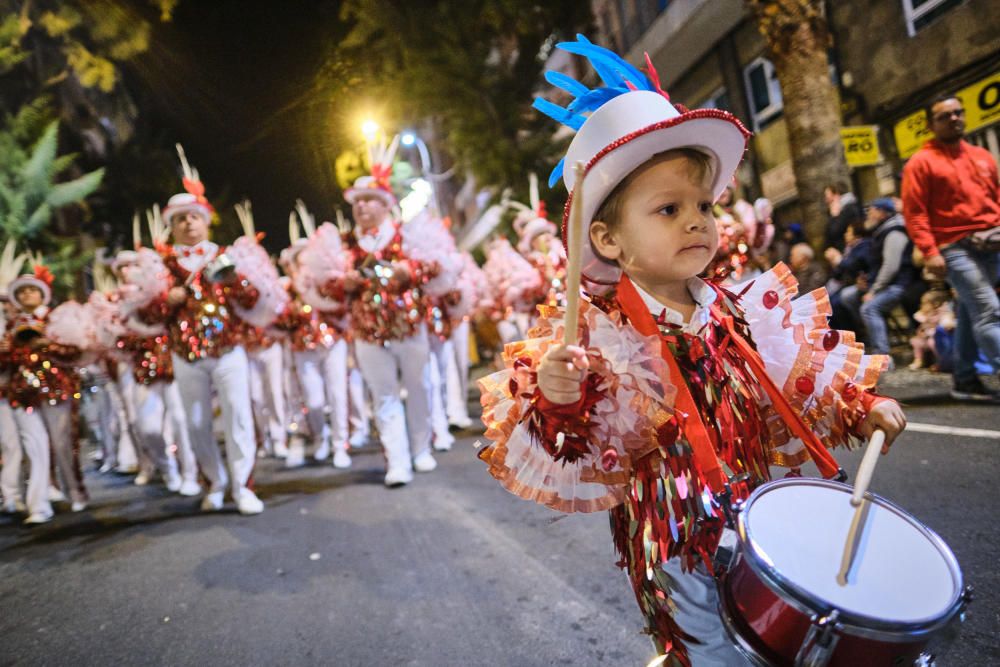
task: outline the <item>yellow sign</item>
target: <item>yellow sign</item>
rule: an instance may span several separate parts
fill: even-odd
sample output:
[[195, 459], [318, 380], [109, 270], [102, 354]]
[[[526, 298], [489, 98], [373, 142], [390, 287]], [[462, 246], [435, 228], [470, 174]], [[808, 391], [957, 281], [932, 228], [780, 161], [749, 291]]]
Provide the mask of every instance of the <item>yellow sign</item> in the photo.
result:
[[[966, 112], [966, 132], [971, 132], [996, 122], [1000, 121], [1000, 71], [957, 92], [956, 96], [961, 102]], [[912, 155], [928, 140], [932, 138], [932, 134], [926, 124], [925, 113], [922, 109], [911, 114], [897, 123], [894, 128], [894, 136], [900, 157], [906, 159]]]
[[840, 132], [847, 163], [852, 167], [870, 166], [880, 163], [880, 154], [877, 134], [878, 126], [874, 125], [866, 126], [850, 126], [841, 128]]

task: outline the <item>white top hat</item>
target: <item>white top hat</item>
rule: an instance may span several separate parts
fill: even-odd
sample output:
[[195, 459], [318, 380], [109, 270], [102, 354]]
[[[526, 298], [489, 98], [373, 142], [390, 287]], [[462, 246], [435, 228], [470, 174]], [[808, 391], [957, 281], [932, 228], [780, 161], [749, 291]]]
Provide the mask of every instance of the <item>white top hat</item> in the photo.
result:
[[396, 198], [392, 191], [390, 182], [393, 169], [393, 163], [399, 144], [400, 138], [397, 133], [388, 145], [383, 139], [376, 143], [372, 142], [368, 146], [371, 175], [362, 176], [357, 179], [352, 187], [345, 190], [344, 197], [348, 203], [354, 204], [356, 200], [362, 196], [375, 196], [384, 201], [389, 208], [395, 207], [397, 203]]
[[[732, 114], [718, 109], [687, 110], [671, 103], [667, 94], [659, 86], [658, 77], [647, 56], [647, 75], [642, 73], [612, 52], [591, 43], [580, 34], [577, 41], [558, 44], [558, 48], [587, 57], [605, 85], [592, 90], [561, 73], [548, 71], [546, 79], [575, 96], [574, 101], [564, 108], [537, 97], [534, 107], [578, 131], [564, 157], [548, 180], [551, 187], [562, 176], [570, 195], [564, 211], [563, 239], [565, 243], [565, 227], [576, 186], [573, 166], [579, 161], [585, 165], [583, 218], [589, 225], [598, 209], [616, 186], [637, 168], [656, 155], [672, 149], [693, 148], [705, 153], [714, 161], [713, 192], [716, 198], [722, 193], [742, 159], [750, 133]], [[595, 283], [615, 284], [622, 273], [617, 266], [600, 258], [588, 242], [584, 244], [582, 272], [585, 278]]]
[[211, 210], [206, 203], [202, 202], [198, 196], [187, 192], [172, 195], [162, 213], [162, 217], [167, 224], [171, 224], [174, 217], [183, 213], [190, 212], [195, 212], [205, 217], [206, 220], [211, 220]]
[[24, 274], [14, 279], [8, 286], [8, 292], [9, 298], [16, 300], [17, 291], [24, 287], [34, 287], [40, 290], [42, 294], [42, 305], [48, 305], [51, 301], [51, 274], [48, 269], [37, 264], [34, 273], [28, 274]]

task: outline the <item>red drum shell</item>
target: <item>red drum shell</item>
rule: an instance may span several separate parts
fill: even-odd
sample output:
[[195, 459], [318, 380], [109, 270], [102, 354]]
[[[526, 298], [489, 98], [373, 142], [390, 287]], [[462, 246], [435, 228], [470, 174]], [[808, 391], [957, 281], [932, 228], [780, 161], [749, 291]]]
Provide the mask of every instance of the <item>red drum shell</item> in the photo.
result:
[[[852, 490], [850, 486], [830, 481], [806, 479], [785, 479], [765, 484], [756, 490], [746, 502], [739, 517], [740, 554], [736, 564], [720, 581], [720, 613], [735, 643], [759, 659], [761, 664], [792, 665], [810, 629], [812, 616], [827, 616], [835, 607], [819, 599], [813, 599], [789, 582], [785, 582], [765, 555], [761, 556], [747, 533], [748, 516], [754, 511], [754, 501], [763, 494], [777, 492], [782, 487], [801, 485], [823, 486], [843, 492], [846, 504]], [[925, 533], [953, 569], [957, 588], [954, 603], [937, 617], [922, 624], [895, 624], [848, 613], [842, 614], [838, 642], [828, 664], [833, 667], [912, 665], [934, 635], [958, 615], [964, 605], [961, 589], [961, 574], [951, 552], [939, 537], [903, 510], [870, 492], [869, 501], [901, 516]], [[811, 521], [821, 521], [823, 517], [810, 517]]]

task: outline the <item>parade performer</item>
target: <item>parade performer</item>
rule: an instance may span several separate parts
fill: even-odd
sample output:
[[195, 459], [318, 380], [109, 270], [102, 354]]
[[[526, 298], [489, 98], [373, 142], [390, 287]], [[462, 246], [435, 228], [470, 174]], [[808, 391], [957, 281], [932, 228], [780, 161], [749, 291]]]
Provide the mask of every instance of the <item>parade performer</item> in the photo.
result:
[[446, 413], [450, 426], [466, 430], [473, 424], [468, 412], [468, 387], [470, 367], [470, 338], [472, 321], [482, 309], [483, 300], [488, 298], [489, 286], [483, 271], [469, 252], [461, 251], [462, 267], [456, 282], [459, 296], [449, 310], [453, 318], [461, 318], [453, 322], [450, 339], [453, 353], [450, 357], [446, 357]]
[[[501, 485], [517, 495], [565, 512], [610, 510], [614, 541], [664, 665], [745, 665], [745, 660], [727, 640], [720, 618], [712, 561], [730, 504], [769, 479], [769, 464], [795, 468], [812, 458], [825, 477], [839, 474], [827, 448], [853, 444], [875, 427], [886, 431], [886, 450], [905, 422], [897, 403], [870, 393], [887, 359], [867, 356], [851, 334], [827, 329], [828, 302], [823, 289], [795, 299], [796, 284], [783, 264], [747, 285], [726, 289], [697, 278], [714, 257], [718, 238], [712, 207], [738, 165], [750, 133], [729, 113], [714, 109], [687, 110], [671, 103], [648, 59], [646, 76], [614, 54], [581, 37], [558, 48], [588, 57], [604, 84], [593, 91], [566, 76], [550, 71], [546, 78], [575, 97], [567, 109], [539, 99], [535, 106], [578, 131], [551, 181], [562, 175], [572, 199], [580, 196], [583, 276], [604, 289], [579, 305], [580, 346], [564, 346], [560, 311], [546, 308], [532, 339], [506, 347], [506, 369], [481, 381], [487, 438], [494, 441], [479, 453]], [[581, 183], [572, 165], [585, 164]]]
[[[167, 490], [186, 496], [195, 496], [201, 493], [196, 460], [184, 416], [183, 401], [174, 378], [170, 339], [167, 328], [163, 323], [148, 324], [141, 321], [140, 310], [170, 288], [170, 275], [159, 254], [155, 250], [136, 244], [136, 250], [125, 258], [131, 261], [114, 266], [122, 281], [117, 292], [116, 303], [122, 330], [116, 344], [119, 350], [130, 357], [129, 384], [133, 393], [134, 409], [133, 429], [148, 457], [162, 473]], [[166, 242], [169, 234], [159, 214], [157, 207], [148, 216], [150, 234], [154, 248]]]
[[542, 277], [532, 264], [513, 248], [506, 237], [497, 237], [488, 244], [483, 268], [493, 292], [494, 312], [492, 316], [497, 322], [497, 329], [503, 344], [524, 338], [536, 313], [535, 308], [535, 297], [543, 285]]
[[9, 325], [7, 335], [1, 348], [4, 364], [11, 373], [7, 394], [24, 452], [29, 458], [31, 469], [27, 490], [28, 524], [47, 523], [53, 514], [49, 498], [50, 454], [54, 459], [64, 493], [70, 497], [72, 512], [86, 510], [88, 498], [84, 485], [77, 451], [75, 402], [79, 399], [79, 382], [75, 367], [90, 331], [80, 304], [69, 302], [50, 312], [52, 273], [36, 258], [33, 273], [21, 275], [9, 284], [9, 293], [18, 310]]
[[[162, 214], [170, 229], [174, 244], [163, 248], [163, 261], [170, 273], [171, 287], [141, 311], [140, 318], [144, 323], [166, 322], [169, 331], [175, 378], [183, 400], [188, 430], [200, 469], [211, 485], [200, 506], [205, 512], [222, 509], [227, 484], [241, 514], [259, 514], [264, 505], [248, 486], [257, 453], [249, 391], [249, 368], [247, 356], [237, 337], [244, 321], [259, 327], [271, 324], [285, 304], [286, 295], [265, 252], [254, 239], [242, 237], [225, 250], [208, 239], [213, 209], [204, 195], [204, 186], [178, 146], [183, 167], [185, 192], [172, 196]], [[212, 430], [212, 389], [218, 394], [225, 437], [226, 459], [224, 464]]]
[[510, 204], [520, 209], [513, 223], [514, 229], [519, 234], [518, 251], [540, 272], [541, 284], [537, 292], [531, 314], [533, 319], [537, 314], [537, 305], [544, 305], [554, 307], [565, 304], [566, 255], [562, 244], [558, 241], [556, 226], [546, 218], [545, 203], [541, 201], [538, 191], [537, 177], [533, 172], [530, 176], [530, 208], [516, 202]]
[[[257, 438], [266, 454], [288, 459], [286, 420], [286, 407], [283, 386], [284, 360], [283, 347], [276, 330], [254, 326], [247, 323], [240, 338], [249, 358], [251, 402]], [[247, 200], [234, 206], [244, 233], [243, 239], [258, 239], [250, 202]], [[270, 279], [277, 281], [276, 273]], [[292, 464], [305, 462], [292, 460]]]
[[[12, 370], [4, 364], [0, 364], [0, 453], [3, 459], [3, 466], [0, 472], [0, 496], [2, 496], [2, 512], [12, 514], [25, 511], [21, 486], [21, 469], [23, 454], [16, 422], [7, 397]], [[0, 357], [7, 353], [6, 342], [8, 326], [16, 316], [18, 308], [11, 303], [8, 285], [18, 276], [27, 256], [16, 254], [16, 243], [14, 239], [9, 238], [0, 257]]]
[[[392, 487], [410, 483], [414, 471], [427, 472], [434, 470], [437, 464], [431, 452], [431, 431], [428, 376], [429, 346], [426, 319], [426, 298], [422, 291], [423, 285], [436, 275], [438, 268], [412, 259], [413, 249], [423, 241], [409, 234], [393, 212], [397, 202], [389, 183], [394, 155], [399, 140], [397, 135], [387, 148], [383, 143], [371, 146], [371, 175], [359, 177], [344, 196], [352, 206], [355, 229], [342, 237], [349, 260], [345, 276], [332, 279], [324, 290], [327, 297], [350, 303], [352, 332], [359, 369], [372, 395], [376, 422], [387, 461], [386, 485]], [[399, 376], [407, 392], [405, 409], [400, 395]]]
[[[276, 326], [288, 332], [294, 366], [293, 371], [306, 411], [305, 416], [312, 442], [311, 455], [317, 461], [326, 461], [333, 451], [333, 466], [339, 469], [349, 468], [352, 462], [349, 454], [348, 395], [348, 315], [346, 302], [331, 299], [320, 291], [332, 275], [345, 275], [348, 258], [343, 249], [339, 230], [330, 223], [324, 223], [317, 228], [314, 219], [302, 201], [290, 215], [289, 228], [291, 245], [280, 254], [280, 264], [291, 280], [288, 288], [291, 301]], [[306, 233], [306, 238], [299, 238], [299, 223]]]
[[726, 280], [737, 281], [743, 278], [745, 268], [751, 260], [751, 242], [756, 236], [757, 223], [753, 206], [743, 199], [736, 199], [736, 187], [735, 180], [727, 186], [713, 208], [717, 223], [719, 239], [715, 260], [708, 267], [707, 275], [711, 278], [720, 281]]

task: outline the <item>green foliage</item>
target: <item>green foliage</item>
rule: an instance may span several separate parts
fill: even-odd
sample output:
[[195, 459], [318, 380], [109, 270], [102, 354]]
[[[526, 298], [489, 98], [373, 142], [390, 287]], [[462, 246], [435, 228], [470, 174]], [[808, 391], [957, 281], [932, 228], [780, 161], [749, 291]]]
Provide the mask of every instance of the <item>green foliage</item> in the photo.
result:
[[459, 173], [470, 169], [481, 183], [508, 184], [526, 194], [528, 170], [543, 173], [556, 162], [563, 147], [551, 141], [556, 125], [530, 107], [535, 93], [548, 87], [542, 77], [545, 61], [555, 41], [566, 38], [591, 22], [589, 3], [567, 0], [538, 3], [521, 0], [436, 0], [425, 4], [398, 0], [374, 3], [362, 0], [348, 0], [342, 4], [342, 18], [354, 23], [349, 35], [336, 48], [327, 71], [343, 83], [342, 99], [352, 99], [352, 105], [335, 104], [334, 119], [348, 144], [357, 140], [358, 115], [366, 112], [366, 102], [387, 128], [419, 123], [433, 128], [437, 147], [445, 149], [459, 165]]

